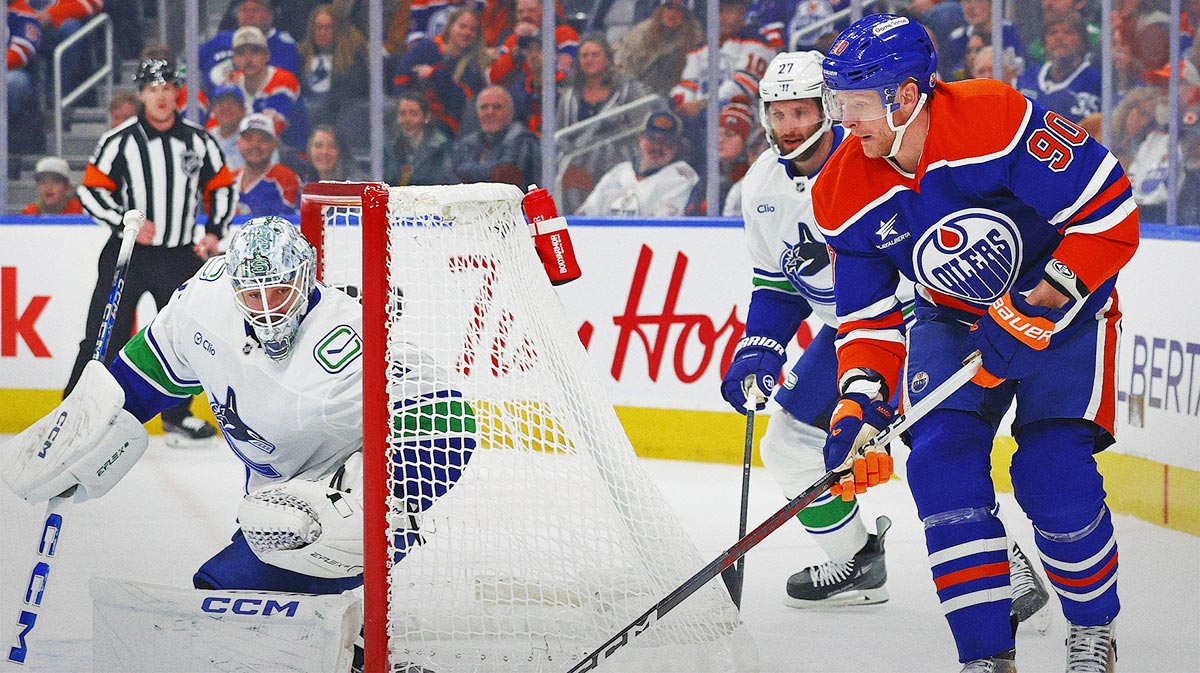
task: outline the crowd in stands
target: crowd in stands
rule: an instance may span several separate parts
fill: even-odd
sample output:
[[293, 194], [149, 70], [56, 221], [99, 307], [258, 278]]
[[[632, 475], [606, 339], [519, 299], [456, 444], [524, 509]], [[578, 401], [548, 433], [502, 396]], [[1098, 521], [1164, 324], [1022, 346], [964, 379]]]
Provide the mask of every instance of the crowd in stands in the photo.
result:
[[[614, 3], [556, 0], [554, 27], [543, 26], [543, 0], [384, 0], [384, 44], [367, 44], [367, 3], [353, 0], [232, 0], [218, 30], [204, 37], [200, 50], [202, 117], [237, 173], [243, 212], [294, 212], [301, 185], [310, 180], [375, 177], [397, 186], [495, 180], [524, 186], [541, 180], [542, 70], [552, 67], [558, 89], [555, 128], [561, 131], [557, 171], [563, 212], [602, 215], [737, 214], [740, 176], [766, 144], [759, 121], [758, 82], [772, 56], [781, 50], [826, 49], [849, 18], [835, 18], [850, 0], [636, 0], [630, 24], [608, 23]], [[1116, 106], [1109, 120], [1101, 120], [1100, 3], [1083, 0], [1008, 0], [999, 46], [992, 43], [992, 0], [912, 0], [900, 11], [923, 22], [938, 46], [942, 80], [992, 77], [998, 60], [1002, 79], [1093, 134], [1110, 122], [1111, 149], [1127, 169], [1146, 221], [1165, 221], [1167, 165], [1172, 150], [1180, 159], [1179, 221], [1200, 223], [1200, 48], [1194, 46], [1194, 28], [1200, 21], [1200, 0], [1183, 0], [1181, 142], [1173, 148], [1167, 138], [1170, 13], [1168, 0], [1114, 0], [1112, 45]], [[8, 0], [9, 129], [21, 128], [13, 151], [23, 151], [19, 136], [38, 125], [39, 88], [48, 85], [38, 61], [89, 17], [103, 10], [125, 26], [138, 0]], [[373, 47], [384, 50], [388, 135], [382, 176], [365, 176], [368, 54]], [[719, 98], [720, 204], [708, 204], [703, 180], [708, 97]], [[706, 85], [705, 2], [718, 2], [720, 73], [715, 89]], [[37, 170], [41, 213], [68, 206], [53, 198], [53, 184], [65, 176], [56, 170]], [[685, 196], [644, 200], [645, 183], [666, 172]], [[137, 112], [136, 97], [118, 90], [110, 108], [114, 122]], [[77, 78], [93, 56], [81, 47], [63, 72]], [[549, 30], [556, 48], [554, 63], [542, 63], [542, 35]], [[148, 44], [139, 53], [183, 59], [179, 50]]]

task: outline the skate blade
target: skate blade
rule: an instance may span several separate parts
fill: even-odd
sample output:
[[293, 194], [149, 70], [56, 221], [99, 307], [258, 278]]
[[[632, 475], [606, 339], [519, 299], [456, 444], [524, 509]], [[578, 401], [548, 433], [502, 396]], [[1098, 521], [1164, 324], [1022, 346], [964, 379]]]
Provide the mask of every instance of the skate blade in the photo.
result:
[[889, 595], [885, 587], [873, 589], [857, 590], [845, 592], [823, 600], [804, 600], [785, 595], [783, 602], [785, 606], [797, 609], [820, 609], [865, 606], [886, 603], [889, 599]]
[[175, 433], [164, 433], [164, 443], [169, 447], [174, 448], [193, 449], [206, 448], [215, 445], [216, 436], [207, 438], [196, 439], [192, 439], [184, 437]]
[[1047, 604], [1019, 623], [1018, 628], [1018, 632], [1023, 633], [1036, 633], [1040, 635], [1044, 635], [1048, 632], [1053, 620], [1053, 612]]

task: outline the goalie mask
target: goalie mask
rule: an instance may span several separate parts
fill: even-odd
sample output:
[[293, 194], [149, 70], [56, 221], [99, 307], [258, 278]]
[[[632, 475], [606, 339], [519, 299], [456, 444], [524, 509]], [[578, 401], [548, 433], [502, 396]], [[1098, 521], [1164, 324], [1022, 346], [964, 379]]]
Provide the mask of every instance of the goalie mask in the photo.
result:
[[250, 219], [231, 239], [225, 261], [227, 272], [234, 290], [235, 304], [272, 360], [283, 361], [290, 353], [301, 321], [308, 308], [315, 286], [315, 251], [294, 225], [280, 217], [269, 216]]
[[[937, 79], [937, 56], [932, 40], [924, 27], [912, 19], [890, 14], [874, 14], [859, 20], [838, 35], [823, 62], [825, 112], [833, 119], [842, 123], [863, 122], [886, 118], [888, 126], [896, 135], [891, 151], [884, 156], [891, 158], [898, 152], [905, 132], [933, 92]], [[897, 99], [900, 88], [909, 81], [916, 82], [919, 94], [918, 104], [906, 120], [897, 125], [891, 116], [901, 107]]]
[[[759, 118], [771, 148], [784, 160], [792, 160], [810, 150], [832, 126], [829, 118], [823, 113], [822, 98], [823, 85], [822, 66], [823, 55], [816, 51], [786, 52], [776, 55], [769, 64], [759, 86]], [[816, 130], [796, 148], [785, 154], [781, 149], [770, 122], [769, 107], [773, 101], [814, 99], [821, 114], [819, 119], [820, 127]]]

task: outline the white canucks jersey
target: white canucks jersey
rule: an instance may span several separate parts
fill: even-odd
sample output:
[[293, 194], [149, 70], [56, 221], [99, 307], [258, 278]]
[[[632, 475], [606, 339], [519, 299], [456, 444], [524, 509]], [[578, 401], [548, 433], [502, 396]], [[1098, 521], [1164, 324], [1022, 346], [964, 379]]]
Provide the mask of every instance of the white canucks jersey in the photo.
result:
[[627, 161], [614, 166], [603, 176], [577, 211], [577, 215], [598, 216], [674, 217], [683, 215], [690, 195], [699, 178], [695, 171], [685, 161], [676, 161], [643, 178], [638, 178], [631, 162]]
[[[815, 222], [811, 197], [812, 182], [817, 176], [791, 176], [785, 162], [771, 149], [762, 153], [749, 169], [741, 182], [741, 209], [749, 251], [754, 269], [754, 286], [756, 290], [765, 287], [788, 294], [803, 296], [819, 319], [827, 325], [837, 326], [831, 265], [826, 243]], [[840, 127], [834, 129], [835, 143], [840, 142], [843, 132]]]
[[[127, 392], [127, 408], [142, 420], [203, 389], [230, 448], [247, 466], [247, 492], [273, 482], [297, 478], [318, 479], [331, 473], [362, 446], [362, 312], [359, 303], [339, 290], [320, 285], [297, 332], [294, 349], [284, 361], [271, 360], [256, 342], [236, 308], [222, 257], [211, 258], [192, 279], [180, 287], [156, 318], [125, 347], [111, 369]], [[411, 391], [411, 379], [437, 380], [414, 353], [400, 374]]]

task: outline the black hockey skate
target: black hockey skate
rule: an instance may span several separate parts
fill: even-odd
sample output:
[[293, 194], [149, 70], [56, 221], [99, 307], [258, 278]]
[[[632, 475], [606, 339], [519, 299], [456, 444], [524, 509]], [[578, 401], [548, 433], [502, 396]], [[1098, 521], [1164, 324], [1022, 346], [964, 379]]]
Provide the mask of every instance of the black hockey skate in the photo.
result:
[[1117, 656], [1113, 622], [1105, 625], [1088, 627], [1071, 624], [1067, 642], [1068, 655], [1066, 673], [1113, 673]]
[[867, 543], [850, 560], [838, 563], [830, 561], [820, 565], [809, 567], [791, 576], [787, 581], [785, 605], [797, 608], [817, 608], [876, 604], [886, 602], [889, 597], [885, 586], [887, 575], [884, 559], [884, 537], [891, 524], [889, 517], [881, 516], [876, 519], [877, 534], [868, 534]]
[[211, 445], [216, 434], [216, 429], [211, 424], [200, 418], [193, 416], [186, 416], [177, 424], [165, 418], [161, 419], [165, 435], [165, 441], [168, 446], [179, 448], [197, 448]]
[[1015, 650], [1008, 650], [1008, 651], [986, 659], [978, 659], [966, 663], [960, 673], [1016, 673], [1015, 656]]
[[1049, 601], [1049, 595], [1046, 587], [1036, 569], [1014, 540], [1009, 547], [1010, 579], [1012, 594], [1011, 616], [1017, 624], [1023, 624], [1043, 634], [1047, 631], [1051, 620], [1051, 611], [1046, 608]]

